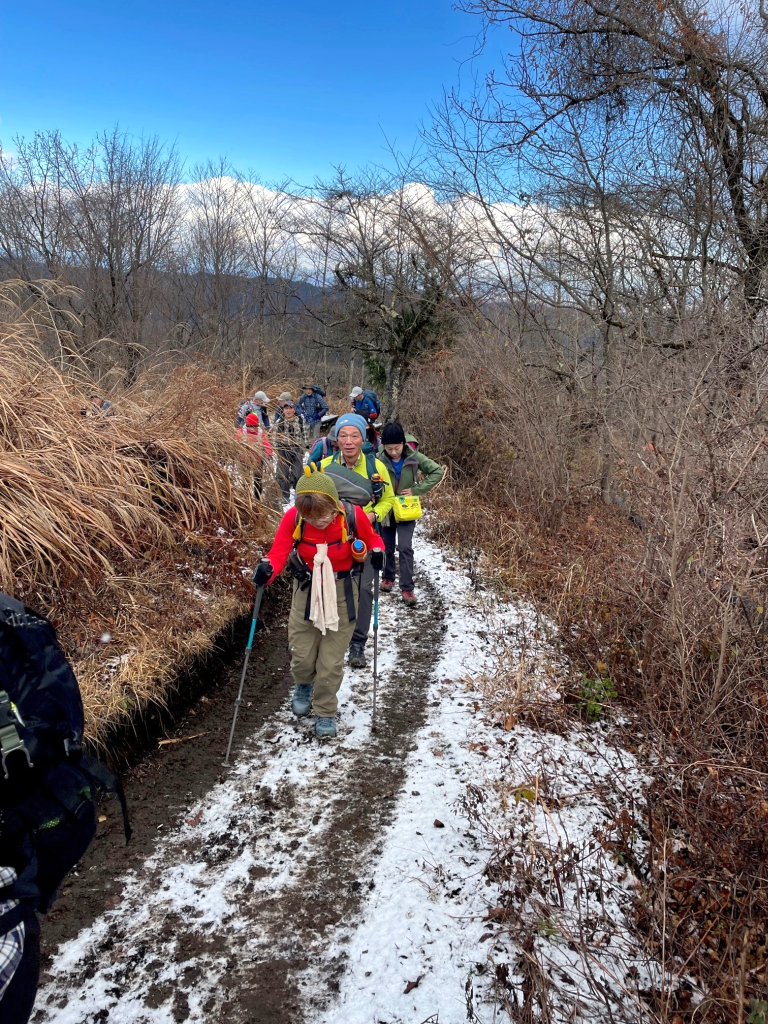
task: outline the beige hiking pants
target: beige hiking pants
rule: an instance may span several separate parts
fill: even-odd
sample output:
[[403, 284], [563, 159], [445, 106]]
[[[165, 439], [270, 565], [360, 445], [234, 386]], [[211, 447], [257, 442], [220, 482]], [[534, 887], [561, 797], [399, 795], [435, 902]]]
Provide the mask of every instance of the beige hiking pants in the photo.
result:
[[[313, 713], [319, 717], [335, 717], [338, 705], [337, 695], [344, 675], [344, 657], [355, 627], [355, 620], [349, 621], [345, 593], [345, 580], [336, 580], [339, 620], [339, 631], [327, 631], [324, 636], [305, 616], [308, 590], [299, 590], [295, 581], [288, 625], [288, 640], [291, 657], [291, 673], [296, 685], [314, 685], [313, 700]], [[358, 582], [355, 578], [352, 583], [355, 607], [358, 603]]]

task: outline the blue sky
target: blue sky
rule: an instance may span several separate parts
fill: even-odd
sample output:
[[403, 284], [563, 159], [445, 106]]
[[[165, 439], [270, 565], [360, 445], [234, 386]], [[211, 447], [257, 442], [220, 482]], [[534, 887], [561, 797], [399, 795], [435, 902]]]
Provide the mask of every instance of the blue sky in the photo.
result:
[[289, 177], [305, 184], [340, 163], [351, 170], [367, 162], [387, 162], [386, 139], [407, 152], [418, 140], [418, 128], [444, 90], [498, 62], [497, 55], [460, 67], [471, 55], [480, 26], [477, 19], [451, 9], [451, 0], [386, 0], [382, 3], [342, 0], [332, 5], [298, 0], [284, 3], [206, 2], [42, 0], [4, 4], [0, 16], [0, 143], [12, 151], [12, 137], [57, 128], [67, 140], [85, 143], [97, 132], [117, 125], [133, 135], [156, 135], [175, 142], [187, 165], [224, 155], [241, 171], [252, 170], [266, 181]]

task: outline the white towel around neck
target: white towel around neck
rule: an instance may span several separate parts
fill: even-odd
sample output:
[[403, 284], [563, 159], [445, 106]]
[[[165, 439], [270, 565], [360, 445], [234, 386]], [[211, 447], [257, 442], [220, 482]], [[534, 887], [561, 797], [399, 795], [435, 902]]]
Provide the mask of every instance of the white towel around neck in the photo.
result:
[[320, 630], [324, 636], [328, 630], [338, 632], [339, 622], [335, 575], [328, 554], [328, 544], [318, 544], [314, 559], [312, 579], [310, 610], [310, 619], [315, 627]]

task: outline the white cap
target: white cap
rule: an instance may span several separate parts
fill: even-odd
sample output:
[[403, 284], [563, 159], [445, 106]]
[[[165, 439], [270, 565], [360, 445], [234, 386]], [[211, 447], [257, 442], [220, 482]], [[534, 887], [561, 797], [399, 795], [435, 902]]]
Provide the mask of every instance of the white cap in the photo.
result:
[[270, 404], [270, 400], [266, 394], [262, 391], [257, 391], [254, 396], [254, 401], [257, 401], [263, 404]]
[[363, 389], [359, 387], [354, 387], [349, 395], [350, 399], [358, 398], [363, 393]]

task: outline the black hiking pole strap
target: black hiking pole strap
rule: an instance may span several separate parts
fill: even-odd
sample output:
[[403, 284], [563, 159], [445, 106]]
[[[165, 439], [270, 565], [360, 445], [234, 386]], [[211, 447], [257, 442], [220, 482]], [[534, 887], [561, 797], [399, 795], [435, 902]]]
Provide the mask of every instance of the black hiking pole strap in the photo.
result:
[[116, 796], [120, 804], [123, 821], [124, 832], [127, 845], [130, 840], [132, 833], [124, 790], [120, 777], [112, 772], [103, 764], [95, 758], [83, 753], [79, 756], [78, 764], [96, 783], [103, 790]]
[[249, 635], [237, 698], [234, 703], [234, 712], [225, 759], [223, 765], [230, 767], [230, 754], [240, 705], [251, 651], [265, 584], [261, 584], [257, 589]]
[[379, 600], [379, 571], [375, 569], [374, 576], [374, 622], [373, 626], [374, 638], [373, 671], [373, 698], [372, 721], [372, 730], [375, 730], [376, 724], [377, 687], [378, 679], [378, 622]]

